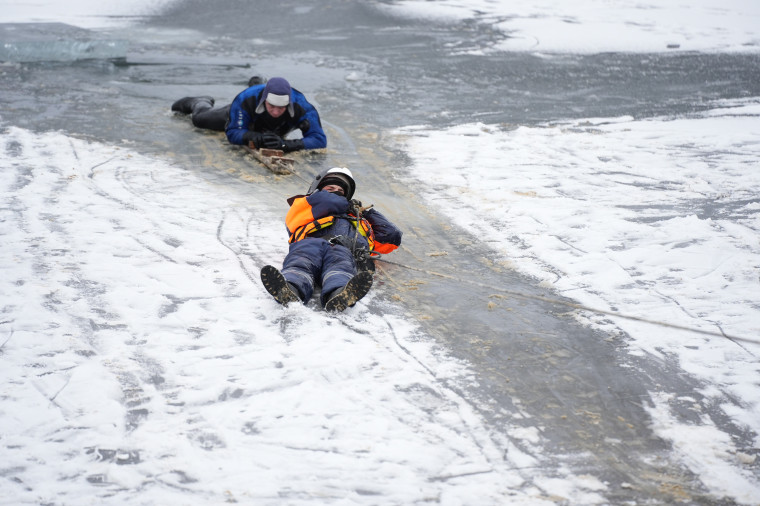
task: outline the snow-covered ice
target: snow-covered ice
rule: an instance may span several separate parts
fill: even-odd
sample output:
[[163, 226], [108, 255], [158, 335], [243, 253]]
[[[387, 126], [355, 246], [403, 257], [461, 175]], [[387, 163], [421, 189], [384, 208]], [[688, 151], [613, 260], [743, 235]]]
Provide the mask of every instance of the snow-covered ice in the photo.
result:
[[74, 0], [67, 2], [59, 2], [47, 0], [36, 1], [18, 0], [3, 0], [2, 7], [0, 11], [0, 23], [63, 23], [87, 29], [98, 29], [116, 27], [122, 27], [139, 18], [153, 14], [165, 6], [172, 4], [176, 0], [131, 0], [127, 2], [121, 2], [110, 0]]
[[[719, 403], [727, 392], [744, 402], [745, 411], [731, 413], [735, 420], [757, 434], [760, 429], [760, 345], [760, 202], [757, 191], [760, 180], [760, 101], [719, 104], [709, 113], [691, 118], [634, 120], [630, 118], [594, 119], [504, 131], [497, 126], [470, 123], [439, 132], [415, 126], [397, 131], [415, 160], [411, 176], [429, 190], [423, 197], [449, 215], [452, 221], [485, 237], [503, 261], [597, 312], [581, 312], [578, 318], [601, 328], [622, 329], [632, 337], [632, 353], [642, 352], [677, 359], [680, 367], [712, 386], [701, 393]], [[727, 496], [743, 489], [743, 498], [758, 497], [758, 483], [731, 469], [738, 461], [730, 439], [708, 427], [676, 427], [665, 404], [651, 411], [657, 434], [673, 442], [695, 472]], [[451, 151], [446, 146], [461, 145], [462, 135], [468, 139], [468, 149]], [[695, 447], [711, 455], [708, 460], [693, 456]]]
[[694, 0], [687, 4], [662, 0], [647, 2], [632, 0], [585, 0], [577, 2], [568, 2], [560, 0], [516, 1], [472, 0], [437, 0], [433, 9], [430, 2], [425, 0], [400, 0], [380, 5], [385, 12], [403, 17], [413, 17], [440, 21], [470, 19], [490, 25], [504, 34], [493, 46], [474, 49], [466, 45], [463, 51], [473, 53], [499, 51], [532, 51], [550, 53], [651, 52], [679, 51], [732, 52], [757, 52], [760, 48], [760, 4], [744, 0]]
[[[2, 129], [0, 238], [0, 361], [0, 504], [92, 504], [92, 486], [110, 491], [115, 504], [318, 504], [375, 504], [379, 496], [385, 504], [556, 504], [552, 497], [564, 497], [570, 504], [604, 504], [605, 484], [589, 475], [543, 476], [534, 466], [541, 436], [520, 427], [503, 429], [536, 453], [523, 454], [489, 431], [459, 387], [473, 382], [471, 372], [389, 304], [383, 316], [364, 311], [373, 294], [343, 315], [332, 316], [304, 307], [280, 308], [257, 283], [257, 263], [279, 263], [286, 252], [280, 213], [252, 201], [241, 187], [221, 187], [188, 169], [123, 148], [72, 138], [56, 131], [40, 135], [1, 123]], [[474, 212], [452, 212], [451, 220], [491, 237], [493, 252], [516, 269], [593, 310], [576, 313], [582, 323], [628, 334], [630, 352], [674, 357], [682, 369], [705, 383], [701, 394], [718, 402], [726, 393], [741, 401], [726, 407], [726, 414], [756, 436], [760, 431], [760, 199], [760, 97], [715, 103], [709, 112], [674, 118], [596, 118], [519, 128], [473, 123], [438, 131], [422, 124], [393, 132], [413, 161], [412, 171], [399, 177], [425, 183], [430, 206]], [[509, 35], [485, 51], [759, 51], [760, 4], [737, 0], [701, 0], [686, 4], [588, 0], [576, 2], [508, 2], [450, 0], [437, 2], [436, 17], [474, 18]], [[747, 505], [760, 502], [755, 460], [705, 417], [701, 425], [683, 425], [670, 411], [668, 399], [654, 395], [650, 409], [654, 433], [668, 441], [713, 495]], [[156, 2], [14, 1], [4, 2], [0, 22], [62, 21], [86, 28], [108, 27], [141, 15]], [[400, 1], [382, 5], [397, 16], [428, 16], [430, 2]], [[531, 488], [519, 468], [529, 469]]]

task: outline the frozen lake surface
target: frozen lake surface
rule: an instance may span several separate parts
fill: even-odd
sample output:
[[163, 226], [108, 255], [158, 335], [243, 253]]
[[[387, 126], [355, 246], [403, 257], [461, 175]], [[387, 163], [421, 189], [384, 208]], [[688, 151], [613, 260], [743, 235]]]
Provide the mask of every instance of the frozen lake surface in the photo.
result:
[[[126, 58], [0, 63], [0, 186], [3, 195], [0, 354], [3, 360], [0, 447], [2, 504], [505, 504], [756, 504], [760, 499], [760, 465], [758, 458], [760, 311], [758, 304], [758, 161], [760, 157], [760, 9], [745, 2], [700, 0], [685, 8], [621, 2], [514, 4], [469, 0], [430, 2], [194, 2], [78, 2], [63, 5], [11, 2], [0, 15], [0, 24], [63, 22], [107, 40], [128, 40]], [[286, 252], [285, 198], [304, 191], [313, 175], [328, 166], [349, 166], [358, 179], [357, 198], [374, 204], [404, 230], [403, 248], [379, 262], [374, 288], [357, 306], [336, 317], [312, 305], [282, 308], [270, 298], [257, 279], [260, 266], [280, 263]], [[237, 95], [252, 75], [285, 76], [318, 107], [329, 141], [326, 152], [299, 154], [295, 176], [275, 177], [215, 133], [202, 132], [168, 110], [174, 99], [189, 95], [212, 95], [221, 104]]]

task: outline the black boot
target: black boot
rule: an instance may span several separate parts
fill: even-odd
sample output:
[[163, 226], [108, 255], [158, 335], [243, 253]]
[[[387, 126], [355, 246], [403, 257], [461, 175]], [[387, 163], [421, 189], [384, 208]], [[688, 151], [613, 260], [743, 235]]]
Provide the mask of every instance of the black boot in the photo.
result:
[[294, 286], [287, 281], [279, 270], [270, 265], [266, 265], [261, 269], [260, 276], [263, 284], [265, 288], [275, 299], [279, 303], [286, 306], [291, 302], [297, 301], [301, 302], [300, 296]]
[[209, 96], [203, 96], [199, 97], [185, 97], [173, 103], [170, 109], [175, 112], [179, 112], [185, 114], [193, 114], [207, 110], [212, 108], [215, 102], [213, 98]]
[[329, 297], [324, 306], [326, 311], [342, 311], [349, 307], [355, 306], [356, 302], [366, 295], [372, 286], [373, 280], [372, 272], [362, 271], [350, 279], [345, 287], [335, 290]]
[[267, 79], [261, 76], [255, 75], [250, 78], [248, 82], [248, 87], [249, 87], [260, 84], [265, 84], [267, 81]]

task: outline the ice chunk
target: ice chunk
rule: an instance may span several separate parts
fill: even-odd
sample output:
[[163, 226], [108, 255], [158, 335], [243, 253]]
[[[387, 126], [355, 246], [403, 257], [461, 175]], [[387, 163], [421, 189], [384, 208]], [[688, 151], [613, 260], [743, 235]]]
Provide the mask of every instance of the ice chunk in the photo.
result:
[[56, 61], [69, 61], [89, 59], [125, 59], [129, 41], [103, 38], [94, 32], [62, 23], [7, 23], [0, 25], [0, 61], [21, 62]]

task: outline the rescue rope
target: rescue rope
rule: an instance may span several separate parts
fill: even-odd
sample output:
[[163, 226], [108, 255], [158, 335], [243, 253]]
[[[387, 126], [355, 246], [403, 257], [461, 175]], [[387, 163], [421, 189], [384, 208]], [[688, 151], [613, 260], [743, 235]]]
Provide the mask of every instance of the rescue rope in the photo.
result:
[[741, 342], [760, 344], [760, 340], [746, 337], [727, 334], [721, 330], [720, 332], [700, 329], [641, 317], [588, 306], [581, 304], [538, 295], [533, 295], [493, 286], [468, 279], [464, 279], [454, 276], [420, 268], [385, 259], [381, 255], [372, 258], [392, 265], [438, 277], [444, 278], [463, 283], [467, 283], [507, 294], [515, 297], [540, 301], [558, 305], [562, 305], [571, 308], [625, 319], [673, 329], [681, 330], [703, 335], [726, 338], [740, 346], [746, 351], [754, 356], [752, 352], [739, 344]]

